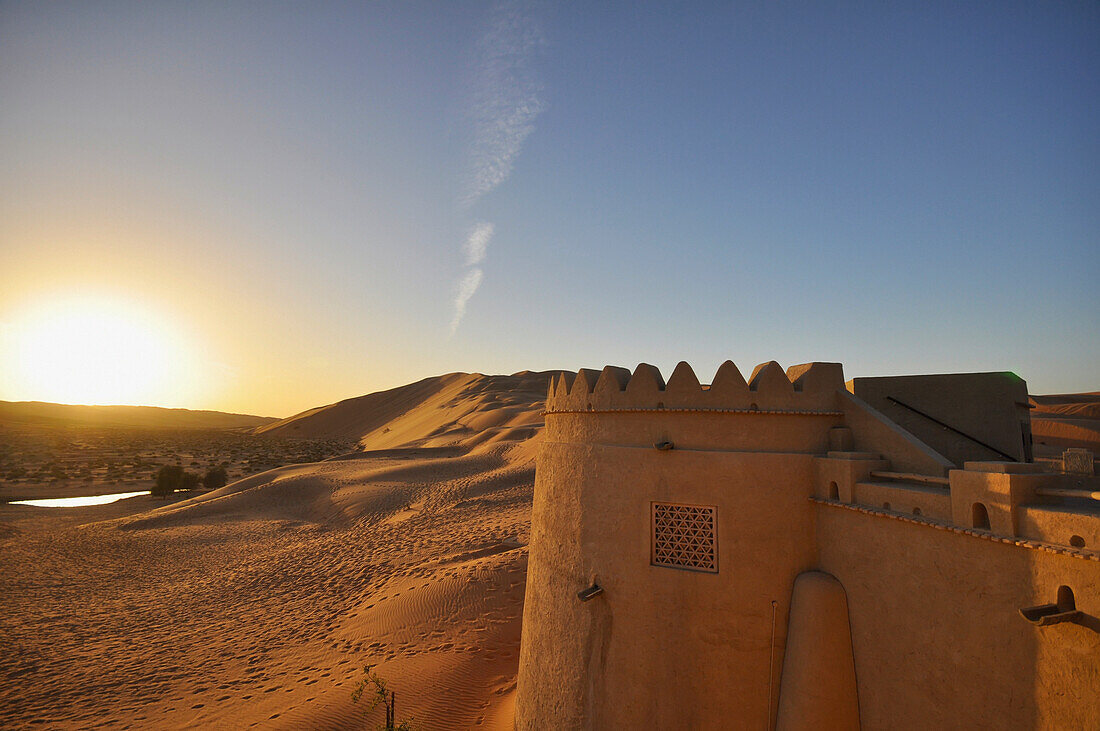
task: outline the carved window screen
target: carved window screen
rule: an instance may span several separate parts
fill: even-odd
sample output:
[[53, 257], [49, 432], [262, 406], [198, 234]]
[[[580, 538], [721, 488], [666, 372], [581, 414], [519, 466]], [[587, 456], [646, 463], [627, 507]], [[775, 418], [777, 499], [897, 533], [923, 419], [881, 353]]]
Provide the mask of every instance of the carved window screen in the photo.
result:
[[654, 502], [652, 506], [652, 552], [651, 561], [652, 565], [718, 573], [716, 523], [717, 507]]

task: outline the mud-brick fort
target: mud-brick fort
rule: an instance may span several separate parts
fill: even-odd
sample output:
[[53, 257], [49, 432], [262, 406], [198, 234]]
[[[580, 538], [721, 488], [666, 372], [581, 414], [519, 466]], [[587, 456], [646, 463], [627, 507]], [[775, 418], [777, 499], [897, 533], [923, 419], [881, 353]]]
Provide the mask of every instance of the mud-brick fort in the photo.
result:
[[584, 371], [554, 380], [547, 400], [545, 438], [538, 461], [517, 700], [516, 728], [563, 729], [1100, 728], [1100, 490], [1094, 477], [1056, 472], [1032, 462], [1026, 383], [1011, 373], [862, 378], [845, 383], [840, 364], [814, 363], [782, 370], [774, 361], [756, 368], [748, 381], [727, 361], [707, 386], [682, 362], [665, 382], [653, 366]]

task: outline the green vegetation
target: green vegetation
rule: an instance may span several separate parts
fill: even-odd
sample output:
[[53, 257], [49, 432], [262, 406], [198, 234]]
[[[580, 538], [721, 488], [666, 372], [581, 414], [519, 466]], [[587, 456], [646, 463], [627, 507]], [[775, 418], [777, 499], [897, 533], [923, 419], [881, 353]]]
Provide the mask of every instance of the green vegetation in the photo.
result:
[[[214, 490], [234, 480], [284, 465], [319, 461], [352, 450], [355, 443], [350, 440], [273, 437], [237, 430], [146, 428], [61, 424], [48, 424], [0, 423], [0, 486], [23, 497], [33, 497], [37, 487], [112, 488], [125, 485], [133, 490], [154, 489], [158, 475], [164, 466], [185, 467], [197, 474], [201, 486]], [[172, 490], [186, 488], [177, 484]]]
[[379, 704], [383, 705], [386, 711], [385, 723], [377, 728], [387, 731], [413, 731], [414, 727], [409, 719], [396, 724], [396, 693], [388, 689], [386, 681], [372, 670], [377, 665], [368, 665], [363, 668], [364, 676], [356, 686], [352, 694], [353, 703], [358, 703], [366, 690], [371, 690], [370, 702], [367, 712], [374, 710]]
[[184, 471], [181, 477], [179, 490], [190, 491], [198, 489], [200, 483], [200, 479], [199, 475], [190, 472]]
[[187, 471], [178, 465], [165, 465], [157, 472], [154, 486], [151, 491], [154, 496], [165, 497], [176, 491], [190, 491], [198, 489], [200, 482], [199, 475]]
[[182, 467], [175, 465], [166, 465], [157, 472], [154, 485], [151, 492], [154, 496], [161, 497], [165, 497], [177, 490], [182, 489], [183, 479], [185, 473]]

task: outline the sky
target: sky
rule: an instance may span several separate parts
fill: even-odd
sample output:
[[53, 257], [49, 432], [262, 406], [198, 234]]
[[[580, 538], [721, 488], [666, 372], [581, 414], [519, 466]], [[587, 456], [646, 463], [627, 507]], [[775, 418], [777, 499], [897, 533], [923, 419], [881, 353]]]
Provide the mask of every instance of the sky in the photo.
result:
[[846, 377], [1011, 369], [1036, 393], [1095, 391], [1100, 385], [1100, 9], [1096, 2], [966, 3], [132, 2], [14, 2], [0, 1], [0, 399], [165, 405], [279, 416], [450, 371], [491, 373], [654, 363], [667, 375], [683, 359], [706, 381], [729, 358], [747, 375], [758, 362], [842, 361]]

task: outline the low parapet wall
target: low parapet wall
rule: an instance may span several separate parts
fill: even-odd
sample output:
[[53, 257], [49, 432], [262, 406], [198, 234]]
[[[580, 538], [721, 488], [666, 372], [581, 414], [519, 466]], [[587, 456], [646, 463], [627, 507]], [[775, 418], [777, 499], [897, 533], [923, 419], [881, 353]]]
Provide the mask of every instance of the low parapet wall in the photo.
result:
[[601, 371], [581, 369], [574, 378], [564, 373], [551, 383], [546, 406], [547, 412], [683, 409], [797, 412], [836, 411], [837, 392], [845, 388], [841, 364], [818, 362], [789, 367], [786, 372], [774, 361], [758, 365], [747, 382], [733, 361], [726, 361], [720, 367], [709, 385], [703, 386], [688, 363], [679, 362], [666, 384], [658, 368], [648, 364], [639, 364], [633, 372], [619, 366], [607, 366]]
[[795, 366], [784, 372], [775, 361], [759, 365], [747, 382], [729, 360], [720, 367], [711, 384], [702, 385], [688, 364], [681, 362], [666, 383], [656, 367], [642, 363], [633, 371], [611, 365], [600, 371], [582, 369], [574, 376], [565, 373], [552, 382], [547, 402], [545, 439], [557, 442], [664, 448], [759, 452], [822, 453], [828, 448], [828, 430], [841, 420], [837, 400], [844, 391], [840, 364], [817, 363]]

